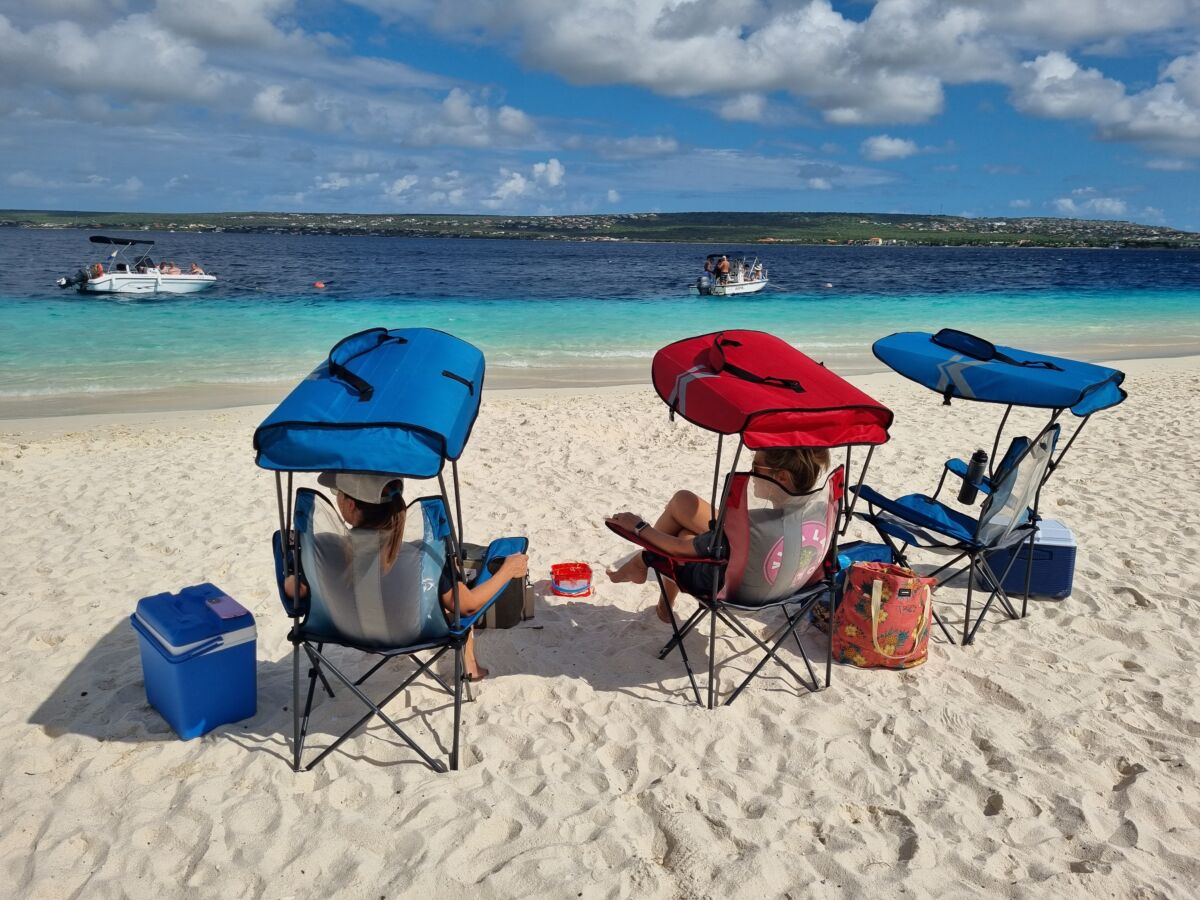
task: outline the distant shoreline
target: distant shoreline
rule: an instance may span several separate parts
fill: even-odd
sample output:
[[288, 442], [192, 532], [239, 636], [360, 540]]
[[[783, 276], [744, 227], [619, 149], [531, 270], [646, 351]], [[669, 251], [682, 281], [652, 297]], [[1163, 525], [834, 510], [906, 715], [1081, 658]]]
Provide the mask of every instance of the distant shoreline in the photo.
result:
[[0, 210], [0, 226], [29, 230], [52, 229], [107, 230], [203, 234], [210, 233], [399, 237], [421, 239], [443, 238], [533, 240], [595, 243], [676, 243], [763, 248], [774, 246], [889, 246], [1084, 249], [1200, 249], [1200, 234], [1129, 222], [1041, 217], [971, 219], [960, 217], [865, 213], [646, 213], [562, 216], [395, 215], [275, 213], [140, 213], [70, 211]]

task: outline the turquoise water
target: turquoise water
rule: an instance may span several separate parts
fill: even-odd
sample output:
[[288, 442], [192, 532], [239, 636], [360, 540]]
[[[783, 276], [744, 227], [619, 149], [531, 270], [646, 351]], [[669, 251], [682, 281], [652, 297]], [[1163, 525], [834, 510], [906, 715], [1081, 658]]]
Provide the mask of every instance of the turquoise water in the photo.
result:
[[[549, 370], [584, 366], [621, 369], [647, 364], [654, 351], [672, 339], [730, 327], [773, 331], [841, 372], [878, 369], [870, 355], [870, 341], [892, 331], [957, 327], [1030, 349], [1098, 359], [1200, 352], [1200, 254], [1120, 252], [1101, 253], [964, 250], [879, 251], [860, 248], [769, 248], [772, 290], [747, 298], [707, 298], [686, 292], [702, 248], [676, 245], [589, 246], [521, 242], [397, 241], [344, 238], [221, 235], [220, 260], [212, 237], [177, 236], [195, 243], [177, 257], [200, 257], [223, 281], [209, 294], [149, 300], [98, 299], [60, 291], [48, 284], [82, 262], [79, 232], [36, 236], [57, 246], [28, 248], [39, 261], [57, 251], [56, 268], [13, 262], [18, 278], [0, 295], [0, 398], [160, 389], [175, 386], [289, 381], [303, 376], [343, 335], [368, 327], [430, 326], [447, 330], [482, 347], [490, 367]], [[311, 288], [313, 277], [328, 279], [327, 291]], [[250, 262], [273, 258], [273, 268]], [[385, 281], [363, 273], [389, 272]]]

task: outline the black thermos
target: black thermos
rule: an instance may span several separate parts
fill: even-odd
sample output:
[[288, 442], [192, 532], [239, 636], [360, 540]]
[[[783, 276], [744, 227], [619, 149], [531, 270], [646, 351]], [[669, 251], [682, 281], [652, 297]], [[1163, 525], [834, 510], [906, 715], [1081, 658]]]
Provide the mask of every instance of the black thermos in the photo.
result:
[[960, 503], [971, 504], [975, 502], [979, 487], [985, 475], [988, 459], [988, 455], [984, 450], [980, 449], [974, 452], [970, 459], [966, 474], [963, 480], [957, 497]]

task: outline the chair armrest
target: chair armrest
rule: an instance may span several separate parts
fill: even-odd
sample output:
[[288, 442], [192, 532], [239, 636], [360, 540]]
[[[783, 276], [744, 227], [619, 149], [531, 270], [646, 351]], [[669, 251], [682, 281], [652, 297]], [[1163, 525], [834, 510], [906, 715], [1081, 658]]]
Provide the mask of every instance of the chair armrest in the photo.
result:
[[[960, 459], [951, 459], [946, 461], [944, 468], [952, 474], [963, 480], [967, 477], [968, 463]], [[990, 494], [993, 490], [991, 479], [985, 475], [979, 483], [978, 488], [983, 494]]]
[[639, 546], [652, 553], [676, 563], [705, 563], [723, 565], [727, 565], [727, 560], [723, 560], [705, 557], [685, 556], [672, 555], [648, 542], [631, 530], [624, 528], [606, 520], [606, 526], [619, 536]]
[[[528, 549], [528, 539], [524, 537], [506, 537], [492, 541], [488, 546], [480, 565], [480, 569], [471, 587], [476, 587], [485, 583], [492, 579], [494, 573], [491, 568], [491, 564], [496, 560], [518, 553], [526, 553]], [[497, 589], [480, 610], [482, 612], [495, 601], [503, 591], [502, 587]]]
[[[946, 523], [940, 521], [898, 501], [888, 498], [866, 485], [855, 488], [860, 498], [865, 500], [872, 506], [877, 507], [895, 518], [955, 541], [963, 540], [965, 536], [948, 531]], [[877, 517], [869, 514], [861, 514], [878, 527]]]

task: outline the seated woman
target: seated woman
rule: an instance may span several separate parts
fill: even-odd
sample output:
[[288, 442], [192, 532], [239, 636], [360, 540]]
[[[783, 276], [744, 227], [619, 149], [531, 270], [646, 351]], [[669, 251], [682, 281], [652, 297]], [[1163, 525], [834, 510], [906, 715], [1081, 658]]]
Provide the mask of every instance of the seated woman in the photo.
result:
[[[729, 549], [714, 547], [714, 533], [709, 529], [714, 513], [709, 503], [691, 491], [681, 490], [674, 495], [652, 525], [636, 514], [624, 512], [613, 515], [608, 520], [627, 530], [635, 531], [643, 541], [671, 557], [687, 559], [710, 559], [719, 548], [724, 555]], [[803, 494], [813, 490], [830, 461], [828, 449], [797, 448], [756, 451], [752, 468], [754, 473], [772, 480], [792, 494]], [[677, 566], [678, 584], [667, 579], [664, 583], [668, 600], [672, 606], [680, 588], [690, 594], [709, 594], [715, 570], [719, 580], [724, 576], [724, 567], [698, 562]], [[612, 582], [641, 584], [646, 582], [651, 553], [640, 551], [606, 574]], [[657, 609], [658, 618], [669, 625], [671, 614], [660, 597]]]
[[204, 275], [206, 274], [202, 267], [199, 266], [197, 262], [193, 261], [190, 265], [189, 270], [189, 274], [194, 275]]
[[[403, 541], [407, 509], [402, 493], [403, 480], [388, 476], [325, 472], [318, 477], [319, 483], [333, 490], [337, 509], [346, 524], [353, 530], [371, 530], [380, 532], [380, 564], [384, 573], [388, 572], [399, 558]], [[524, 577], [528, 570], [527, 555], [515, 554], [505, 558], [491, 579], [472, 589], [459, 579], [458, 584], [459, 611], [464, 617], [474, 614], [511, 579]], [[438, 594], [443, 610], [449, 621], [453, 617], [455, 580], [451, 561], [447, 560], [439, 579]], [[469, 680], [476, 683], [486, 677], [489, 671], [479, 665], [474, 653], [474, 628], [468, 635], [464, 651], [464, 660]], [[284, 591], [291, 597], [295, 597], [295, 577], [290, 575], [284, 581]], [[301, 583], [300, 596], [307, 596], [307, 585]]]

